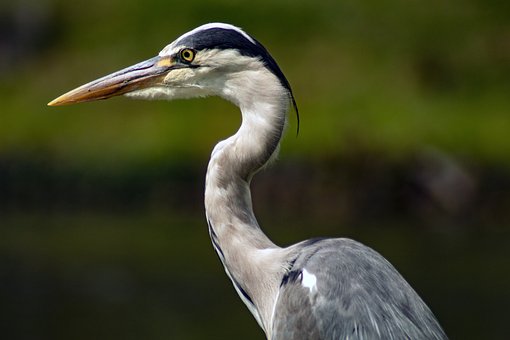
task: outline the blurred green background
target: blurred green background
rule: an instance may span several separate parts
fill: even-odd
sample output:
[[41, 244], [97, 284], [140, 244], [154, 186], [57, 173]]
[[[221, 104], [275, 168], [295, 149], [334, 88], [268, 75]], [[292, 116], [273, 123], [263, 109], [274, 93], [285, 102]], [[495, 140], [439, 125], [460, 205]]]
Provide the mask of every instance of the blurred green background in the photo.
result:
[[253, 184], [255, 210], [265, 231], [281, 246], [314, 236], [344, 236], [354, 238], [376, 249], [390, 260], [426, 301], [452, 339], [496, 339], [506, 337], [510, 291], [510, 2], [490, 0], [286, 1], [212, 1], [114, 0], [106, 1], [21, 0], [0, 3], [0, 330], [3, 339], [263, 339], [263, 334], [234, 291], [209, 243], [202, 207], [203, 178], [212, 145], [235, 131], [240, 122], [237, 108], [217, 98], [170, 102], [144, 102], [120, 98], [68, 107], [48, 108], [45, 103], [66, 91], [98, 77], [153, 56], [179, 35], [205, 22], [224, 21], [243, 27], [269, 49], [293, 86], [301, 116], [300, 135], [295, 138], [296, 118], [291, 111], [288, 135], [284, 141], [279, 162], [256, 177]]

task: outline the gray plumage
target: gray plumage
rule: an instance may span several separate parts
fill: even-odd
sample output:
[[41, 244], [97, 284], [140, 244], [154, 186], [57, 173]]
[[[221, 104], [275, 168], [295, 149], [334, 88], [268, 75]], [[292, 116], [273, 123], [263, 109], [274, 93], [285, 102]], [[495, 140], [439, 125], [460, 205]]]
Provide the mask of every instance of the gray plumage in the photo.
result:
[[[358, 242], [348, 239], [324, 239], [311, 244], [306, 241], [295, 246], [301, 248], [289, 271], [283, 278], [274, 319], [273, 339], [445, 339], [446, 335], [429, 309], [393, 266], [378, 253]], [[311, 290], [303, 285], [303, 269], [316, 277], [316, 290]]]
[[238, 106], [242, 114], [242, 125], [234, 135], [215, 146], [208, 167], [205, 188], [205, 204], [207, 221], [212, 244], [236, 290], [270, 340], [294, 339], [446, 339], [446, 335], [427, 306], [394, 268], [377, 252], [357, 242], [346, 239], [313, 239], [285, 248], [276, 245], [261, 231], [252, 209], [250, 186], [251, 178], [276, 156], [285, 127], [288, 109], [291, 104], [297, 109], [290, 85], [276, 62], [262, 45], [239, 28], [226, 24], [214, 23], [201, 26], [183, 35], [167, 46], [156, 57], [101, 78], [69, 92], [52, 101], [49, 105], [60, 105], [107, 98], [120, 95], [149, 99], [173, 99], [217, 95]]

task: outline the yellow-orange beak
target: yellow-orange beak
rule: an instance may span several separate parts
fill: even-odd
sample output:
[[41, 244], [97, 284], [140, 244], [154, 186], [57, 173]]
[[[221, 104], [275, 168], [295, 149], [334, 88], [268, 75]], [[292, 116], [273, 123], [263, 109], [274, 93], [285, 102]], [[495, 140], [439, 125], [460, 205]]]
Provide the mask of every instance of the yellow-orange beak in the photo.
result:
[[168, 71], [179, 66], [169, 57], [160, 57], [158, 56], [126, 68], [101, 78], [88, 83], [66, 93], [48, 103], [49, 106], [55, 106], [71, 104], [104, 99], [157, 85], [162, 85], [162, 81]]

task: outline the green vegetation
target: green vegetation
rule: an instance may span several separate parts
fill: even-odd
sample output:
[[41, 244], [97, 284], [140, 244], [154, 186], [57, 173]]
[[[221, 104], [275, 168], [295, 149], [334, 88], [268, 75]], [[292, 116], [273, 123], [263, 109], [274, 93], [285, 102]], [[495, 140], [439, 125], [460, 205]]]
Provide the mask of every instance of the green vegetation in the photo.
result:
[[[304, 1], [261, 1], [255, 6], [228, 1], [212, 2], [189, 2], [172, 5], [165, 1], [112, 1], [107, 4], [97, 1], [88, 1], [81, 6], [61, 1], [55, 2], [48, 10], [51, 21], [44, 41], [35, 52], [24, 55], [6, 71], [0, 89], [2, 105], [2, 123], [0, 127], [0, 153], [23, 152], [45, 152], [60, 160], [93, 166], [106, 160], [120, 167], [139, 162], [186, 158], [204, 159], [215, 141], [234, 131], [239, 120], [236, 108], [217, 99], [168, 103], [143, 103], [122, 99], [62, 108], [47, 108], [44, 104], [54, 97], [78, 85], [156, 54], [163, 46], [188, 29], [207, 21], [227, 21], [243, 27], [266, 45], [281, 65], [292, 84], [300, 107], [302, 122], [300, 138], [286, 138], [283, 156], [302, 155], [317, 157], [341, 155], [357, 148], [399, 157], [406, 157], [425, 148], [433, 148], [474, 161], [510, 164], [510, 142], [510, 95], [510, 49], [508, 43], [508, 5], [502, 2], [462, 1], [394, 1], [324, 1], [319, 5]], [[291, 113], [291, 130], [295, 129], [296, 121]]]

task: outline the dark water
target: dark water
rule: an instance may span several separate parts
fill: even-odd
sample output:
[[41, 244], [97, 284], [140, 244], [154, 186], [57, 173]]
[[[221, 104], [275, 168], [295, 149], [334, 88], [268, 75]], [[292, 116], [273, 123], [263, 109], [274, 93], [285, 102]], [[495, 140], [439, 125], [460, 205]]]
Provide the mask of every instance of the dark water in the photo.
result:
[[[263, 334], [234, 291], [210, 245], [204, 220], [200, 212], [174, 215], [152, 211], [114, 214], [88, 212], [58, 213], [10, 213], [1, 216], [0, 263], [0, 326], [3, 339], [263, 339]], [[267, 215], [260, 218], [267, 231], [279, 244], [287, 244], [312, 235], [343, 235], [357, 239], [375, 248], [393, 263], [431, 307], [452, 339], [496, 339], [505, 337], [510, 295], [510, 253], [507, 233], [495, 228], [491, 231], [476, 231], [413, 229], [403, 227], [363, 226], [347, 229], [332, 225], [314, 225], [313, 221], [280, 218]]]

